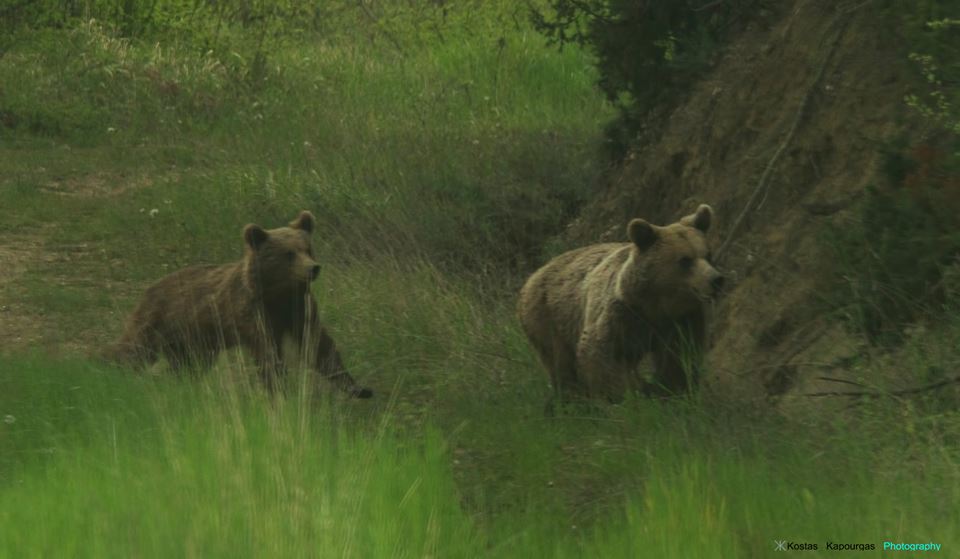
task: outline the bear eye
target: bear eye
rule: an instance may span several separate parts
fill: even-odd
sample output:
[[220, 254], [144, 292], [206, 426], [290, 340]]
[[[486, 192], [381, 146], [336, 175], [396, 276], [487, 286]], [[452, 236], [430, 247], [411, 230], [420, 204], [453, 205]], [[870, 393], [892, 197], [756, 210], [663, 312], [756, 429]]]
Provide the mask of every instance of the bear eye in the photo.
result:
[[683, 256], [685, 257], [680, 258], [679, 263], [680, 268], [684, 270], [688, 270], [692, 268], [694, 262], [693, 258], [687, 256]]

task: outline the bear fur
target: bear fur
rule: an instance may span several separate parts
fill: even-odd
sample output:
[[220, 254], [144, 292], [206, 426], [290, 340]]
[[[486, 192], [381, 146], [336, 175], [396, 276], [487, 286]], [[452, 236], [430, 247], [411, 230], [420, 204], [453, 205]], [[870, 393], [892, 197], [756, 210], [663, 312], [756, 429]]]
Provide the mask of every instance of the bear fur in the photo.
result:
[[[698, 383], [700, 366], [706, 338], [705, 306], [722, 289], [723, 277], [711, 263], [705, 235], [714, 216], [710, 206], [702, 204], [696, 212], [669, 226], [655, 226], [642, 219], [632, 219], [626, 228], [630, 242], [596, 244], [561, 254], [535, 272], [521, 290], [518, 305], [519, 319], [526, 334], [547, 369], [557, 398], [565, 401], [579, 396], [620, 402], [628, 391], [639, 391], [649, 395], [672, 395], [692, 390]], [[653, 383], [643, 380], [637, 372], [638, 363], [647, 352], [652, 353], [654, 369]]]
[[210, 368], [220, 351], [237, 346], [245, 347], [257, 363], [261, 378], [268, 388], [273, 388], [278, 376], [283, 373], [282, 342], [288, 336], [301, 344], [312, 368], [353, 396], [364, 398], [372, 396], [372, 391], [358, 386], [345, 368], [333, 340], [318, 320], [317, 308], [308, 286], [319, 274], [320, 266], [314, 259], [311, 241], [315, 220], [311, 212], [304, 211], [287, 227], [265, 230], [255, 223], [244, 227], [245, 254], [242, 260], [230, 264], [188, 267], [168, 275], [149, 287], [129, 319], [119, 340], [104, 352], [103, 357], [112, 362], [137, 369], [147, 366], [163, 355], [175, 371], [187, 368]]

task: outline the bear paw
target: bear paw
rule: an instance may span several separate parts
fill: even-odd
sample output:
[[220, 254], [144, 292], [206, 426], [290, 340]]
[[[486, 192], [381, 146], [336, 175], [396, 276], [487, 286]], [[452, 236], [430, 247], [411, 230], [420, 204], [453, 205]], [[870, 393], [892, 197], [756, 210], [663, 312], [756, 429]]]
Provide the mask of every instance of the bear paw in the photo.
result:
[[355, 387], [350, 392], [351, 396], [356, 398], [363, 399], [367, 399], [372, 397], [374, 393], [371, 389], [363, 387]]

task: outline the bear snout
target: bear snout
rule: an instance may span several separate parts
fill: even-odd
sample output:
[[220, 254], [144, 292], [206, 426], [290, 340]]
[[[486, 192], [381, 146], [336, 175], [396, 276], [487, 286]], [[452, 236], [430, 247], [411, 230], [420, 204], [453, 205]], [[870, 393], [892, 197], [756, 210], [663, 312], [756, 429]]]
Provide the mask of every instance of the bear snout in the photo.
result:
[[719, 274], [711, 280], [710, 285], [711, 286], [713, 295], [715, 296], [720, 293], [723, 289], [725, 282], [725, 277]]
[[309, 269], [310, 281], [314, 281], [318, 278], [320, 271], [320, 264], [313, 264]]

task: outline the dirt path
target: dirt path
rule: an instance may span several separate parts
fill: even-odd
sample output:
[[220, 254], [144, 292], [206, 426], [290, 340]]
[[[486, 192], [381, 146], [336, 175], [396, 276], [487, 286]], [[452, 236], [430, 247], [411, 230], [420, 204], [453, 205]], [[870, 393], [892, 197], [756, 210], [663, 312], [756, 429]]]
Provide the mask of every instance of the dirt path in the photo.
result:
[[3, 269], [0, 273], [0, 341], [0, 349], [14, 351], [37, 345], [43, 337], [43, 327], [38, 313], [28, 305], [18, 296], [27, 271], [38, 255], [43, 255], [43, 236], [38, 234], [7, 234], [0, 237], [0, 265]]
[[[113, 264], [108, 259], [105, 247], [89, 242], [64, 243], [64, 229], [71, 224], [70, 218], [59, 217], [38, 225], [10, 227], [0, 226], [0, 352], [40, 351], [52, 355], [82, 355], [90, 353], [112, 337], [118, 329], [127, 302], [140, 286], [109, 281], [103, 271]], [[111, 180], [100, 173], [92, 175], [82, 175], [44, 182], [36, 187], [43, 196], [78, 198], [102, 198], [105, 204], [112, 197], [132, 187], [141, 186], [143, 181]], [[125, 186], [110, 188], [104, 185], [111, 183]]]

